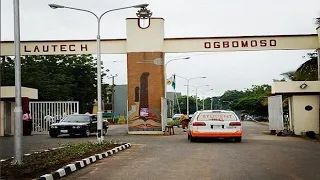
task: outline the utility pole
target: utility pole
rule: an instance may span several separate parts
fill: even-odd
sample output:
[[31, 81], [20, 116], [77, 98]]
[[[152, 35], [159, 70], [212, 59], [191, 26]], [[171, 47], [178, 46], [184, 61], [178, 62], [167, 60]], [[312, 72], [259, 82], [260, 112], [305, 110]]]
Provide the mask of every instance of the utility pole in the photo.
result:
[[115, 83], [115, 77], [117, 77], [117, 74], [113, 75], [112, 75], [108, 78], [112, 78], [112, 121], [114, 124], [114, 109], [115, 111], [114, 105], [115, 103], [114, 98], [115, 100], [114, 95], [115, 89], [114, 91]]
[[[1, 0], [0, 1], [0, 58], [1, 62], [0, 63], [1, 63], [0, 66], [0, 122], [1, 122], [2, 118], [1, 117], [2, 117], [1, 113], [2, 107], [1, 92], [1, 76], [2, 70], [1, 72], [2, 68], [1, 70], [2, 66], [2, 62], [1, 49], [1, 26], [2, 28], [1, 23]], [[2, 162], [0, 161], [0, 180], [1, 178], [1, 168], [2, 164], [1, 164]], [[0, 129], [1, 131], [1, 127], [2, 125], [1, 126], [2, 123], [0, 123]]]
[[203, 110], [205, 110], [205, 97], [203, 95]]
[[14, 43], [15, 65], [15, 98], [14, 119], [14, 148], [15, 146], [14, 155], [14, 159], [13, 163], [16, 164], [21, 165], [23, 156], [22, 153], [22, 128], [23, 130], [22, 123], [22, 110], [21, 89], [21, 60], [20, 56], [21, 54], [20, 47], [21, 49], [20, 38], [20, 15], [19, 0], [14, 0], [13, 2], [14, 24]]

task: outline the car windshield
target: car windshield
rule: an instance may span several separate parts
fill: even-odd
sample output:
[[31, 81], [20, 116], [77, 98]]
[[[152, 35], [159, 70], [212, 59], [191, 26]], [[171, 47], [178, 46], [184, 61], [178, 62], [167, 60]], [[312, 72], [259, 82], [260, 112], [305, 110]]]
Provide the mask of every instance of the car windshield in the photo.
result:
[[84, 115], [70, 115], [68, 116], [67, 116], [63, 119], [59, 122], [89, 122], [90, 120], [90, 116]]
[[237, 118], [234, 113], [230, 112], [201, 112], [198, 117], [197, 120], [200, 121], [236, 121], [237, 119]]

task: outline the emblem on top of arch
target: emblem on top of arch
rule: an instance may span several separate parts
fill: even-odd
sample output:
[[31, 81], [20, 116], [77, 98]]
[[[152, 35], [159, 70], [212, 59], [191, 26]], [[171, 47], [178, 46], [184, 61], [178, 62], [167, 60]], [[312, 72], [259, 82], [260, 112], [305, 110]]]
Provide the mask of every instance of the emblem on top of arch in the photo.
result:
[[145, 29], [149, 27], [150, 25], [150, 19], [152, 15], [152, 12], [148, 9], [146, 7], [142, 7], [136, 14], [138, 18], [138, 26], [143, 29]]

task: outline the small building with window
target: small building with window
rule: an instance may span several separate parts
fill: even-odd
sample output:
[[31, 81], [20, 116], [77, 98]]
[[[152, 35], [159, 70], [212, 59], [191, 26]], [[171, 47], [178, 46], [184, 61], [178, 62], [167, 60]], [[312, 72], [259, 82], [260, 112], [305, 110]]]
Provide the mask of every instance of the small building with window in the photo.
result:
[[[15, 87], [13, 86], [2, 86], [1, 89], [0, 100], [1, 98], [0, 105], [0, 136], [9, 136], [14, 135], [14, 118], [15, 98]], [[38, 90], [33, 88], [23, 87], [21, 89], [22, 105], [22, 109], [23, 113], [24, 113], [29, 110], [29, 100], [34, 99], [38, 99]]]
[[294, 132], [294, 134], [299, 135], [308, 131], [313, 131], [318, 134], [320, 134], [320, 118], [319, 113], [320, 95], [319, 97], [320, 91], [320, 81], [293, 81], [289, 82], [274, 82], [272, 85], [272, 95], [282, 95], [282, 100], [288, 98], [288, 107], [289, 123], [288, 127], [290, 131]]

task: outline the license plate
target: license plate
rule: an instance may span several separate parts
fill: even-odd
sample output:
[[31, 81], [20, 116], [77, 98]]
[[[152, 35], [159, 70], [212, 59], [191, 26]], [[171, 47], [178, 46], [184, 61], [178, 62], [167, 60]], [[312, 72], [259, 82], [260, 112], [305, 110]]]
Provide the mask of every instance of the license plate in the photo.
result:
[[230, 126], [226, 128], [230, 129], [234, 129], [238, 127], [235, 126]]
[[222, 126], [216, 125], [211, 125], [211, 128], [214, 129], [220, 128]]
[[64, 133], [68, 133], [68, 130], [62, 130], [59, 132]]

